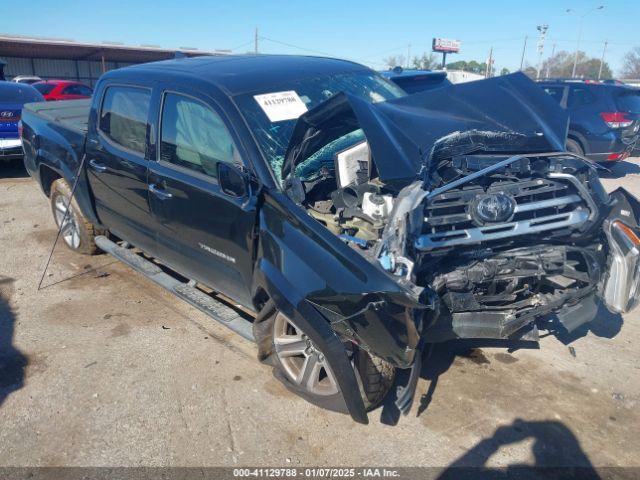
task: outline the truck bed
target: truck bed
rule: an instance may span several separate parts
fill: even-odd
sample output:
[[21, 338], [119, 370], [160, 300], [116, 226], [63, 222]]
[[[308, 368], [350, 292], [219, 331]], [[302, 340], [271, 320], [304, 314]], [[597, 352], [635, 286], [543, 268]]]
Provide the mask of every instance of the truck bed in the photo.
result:
[[91, 99], [83, 99], [81, 100], [72, 100], [49, 102], [30, 103], [23, 106], [25, 110], [49, 122], [58, 124], [83, 136], [87, 131], [88, 120], [91, 103]]

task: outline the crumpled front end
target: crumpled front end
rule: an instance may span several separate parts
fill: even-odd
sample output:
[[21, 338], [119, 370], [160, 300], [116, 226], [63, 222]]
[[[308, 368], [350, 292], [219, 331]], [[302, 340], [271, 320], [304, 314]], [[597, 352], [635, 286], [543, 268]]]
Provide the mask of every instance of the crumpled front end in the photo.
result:
[[[608, 195], [599, 181], [597, 166], [580, 157], [563, 151], [568, 118], [539, 88], [520, 74], [469, 85], [448, 87], [375, 105], [340, 93], [299, 119], [282, 169], [287, 195], [305, 209], [307, 213], [401, 287], [401, 292], [388, 297], [375, 291], [361, 293], [370, 300], [346, 311], [322, 297], [309, 298], [342, 337], [401, 367], [409, 365], [422, 344], [455, 338], [538, 339], [538, 327], [572, 330], [596, 317], [598, 296], [612, 311], [625, 312], [637, 303], [639, 261], [638, 202], [623, 191]], [[311, 171], [316, 175], [297, 176], [298, 171]], [[399, 345], [408, 353], [397, 355]]]

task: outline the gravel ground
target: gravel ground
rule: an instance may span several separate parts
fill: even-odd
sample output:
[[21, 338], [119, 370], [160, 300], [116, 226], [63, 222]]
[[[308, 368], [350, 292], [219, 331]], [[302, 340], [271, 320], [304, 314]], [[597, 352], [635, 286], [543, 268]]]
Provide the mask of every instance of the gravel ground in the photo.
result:
[[[0, 166], [0, 466], [234, 466], [367, 465], [416, 466], [478, 465], [501, 466], [526, 465], [640, 466], [640, 368], [638, 311], [620, 318], [602, 309], [594, 324], [569, 338], [544, 337], [538, 349], [481, 348], [472, 350], [449, 344], [438, 346], [424, 368], [413, 410], [394, 426], [381, 423], [381, 409], [370, 414], [370, 426], [357, 425], [346, 416], [321, 410], [288, 393], [273, 377], [269, 369], [257, 362], [253, 346], [108, 256], [82, 257], [58, 247], [41, 291], [36, 288], [56, 232], [47, 200], [19, 166]], [[640, 197], [639, 158], [618, 164], [604, 181], [608, 190], [623, 185]]]

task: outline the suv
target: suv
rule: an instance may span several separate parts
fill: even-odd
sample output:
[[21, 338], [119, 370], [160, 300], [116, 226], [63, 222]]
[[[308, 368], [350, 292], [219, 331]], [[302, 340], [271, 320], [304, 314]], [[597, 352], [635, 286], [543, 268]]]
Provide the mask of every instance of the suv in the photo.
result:
[[596, 162], [604, 162], [622, 160], [630, 155], [638, 138], [638, 132], [640, 128], [640, 89], [625, 86], [577, 80], [546, 80], [539, 83], [543, 90], [553, 97], [562, 107], [568, 110], [570, 117], [570, 122], [566, 147], [568, 151], [582, 155]]

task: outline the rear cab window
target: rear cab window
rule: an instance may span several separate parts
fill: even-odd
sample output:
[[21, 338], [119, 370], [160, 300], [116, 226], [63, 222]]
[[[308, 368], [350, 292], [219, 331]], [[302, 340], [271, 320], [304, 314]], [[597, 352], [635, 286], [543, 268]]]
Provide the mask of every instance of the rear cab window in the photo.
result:
[[144, 156], [145, 152], [151, 94], [151, 90], [144, 87], [120, 86], [108, 86], [105, 91], [101, 107], [99, 122], [99, 131], [109, 140], [116, 145], [135, 153]]

